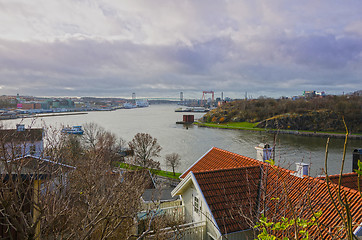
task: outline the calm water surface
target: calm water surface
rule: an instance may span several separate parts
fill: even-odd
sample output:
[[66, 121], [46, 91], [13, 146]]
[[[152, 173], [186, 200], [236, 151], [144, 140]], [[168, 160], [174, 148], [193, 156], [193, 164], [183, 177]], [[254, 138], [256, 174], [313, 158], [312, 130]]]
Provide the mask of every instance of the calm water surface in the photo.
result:
[[[164, 156], [169, 153], [175, 152], [180, 154], [182, 159], [181, 165], [177, 170], [181, 173], [207, 152], [213, 146], [250, 157], [256, 158], [256, 151], [254, 147], [261, 143], [273, 143], [274, 135], [262, 132], [234, 130], [215, 129], [192, 126], [187, 129], [182, 125], [177, 125], [175, 121], [181, 121], [183, 113], [174, 112], [178, 105], [152, 105], [148, 108], [126, 109], [121, 109], [116, 111], [106, 112], [90, 112], [84, 115], [75, 115], [37, 118], [34, 124], [36, 126], [51, 126], [59, 128], [66, 126], [81, 125], [92, 122], [96, 123], [120, 137], [128, 141], [132, 139], [135, 134], [141, 132], [148, 133], [157, 138], [159, 143], [162, 147], [161, 156], [158, 160], [161, 162], [161, 167], [165, 169]], [[306, 162], [311, 164], [311, 175], [321, 174], [321, 170], [324, 166], [326, 138], [306, 137], [287, 135], [277, 135], [276, 154], [276, 160], [279, 165], [295, 170], [295, 162]], [[342, 156], [344, 139], [331, 139], [328, 158], [329, 163], [328, 168], [330, 174], [335, 174], [339, 172]], [[346, 157], [345, 172], [350, 172], [352, 163], [352, 151], [356, 148], [362, 148], [362, 140], [349, 140]], [[6, 127], [14, 127], [21, 119], [3, 121]], [[25, 119], [23, 122], [27, 125], [32, 124], [33, 119]], [[201, 117], [203, 113], [193, 113], [196, 119]]]

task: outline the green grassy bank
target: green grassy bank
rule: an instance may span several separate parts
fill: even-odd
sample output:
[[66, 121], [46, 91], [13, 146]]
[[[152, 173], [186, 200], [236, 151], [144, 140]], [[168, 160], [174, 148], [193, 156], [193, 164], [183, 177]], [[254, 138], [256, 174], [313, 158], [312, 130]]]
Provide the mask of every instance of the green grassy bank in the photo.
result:
[[[165, 171], [164, 170], [148, 169], [152, 173], [156, 175], [162, 176], [165, 177], [175, 179], [179, 179], [179, 176], [182, 174], [180, 173], [175, 173], [175, 175], [173, 175], [173, 172]], [[133, 170], [144, 169], [143, 167], [132, 165], [125, 163], [122, 162], [118, 162], [117, 164], [120, 168], [125, 169]]]
[[[339, 136], [344, 137], [346, 133], [342, 132], [317, 131], [299, 130], [273, 129], [257, 128], [258, 123], [240, 122], [217, 123], [207, 123], [195, 122], [196, 125], [204, 127], [216, 128], [227, 129], [248, 130], [251, 131], [277, 131], [281, 133], [286, 133], [295, 132], [301, 135], [318, 136], [322, 135], [338, 137]], [[361, 133], [354, 133], [350, 136], [354, 136], [359, 139], [362, 135]]]
[[220, 123], [207, 123], [195, 122], [195, 124], [200, 126], [216, 128], [233, 129], [249, 130], [260, 131], [264, 131], [265, 129], [260, 128], [256, 128], [257, 123], [242, 122], [238, 122]]

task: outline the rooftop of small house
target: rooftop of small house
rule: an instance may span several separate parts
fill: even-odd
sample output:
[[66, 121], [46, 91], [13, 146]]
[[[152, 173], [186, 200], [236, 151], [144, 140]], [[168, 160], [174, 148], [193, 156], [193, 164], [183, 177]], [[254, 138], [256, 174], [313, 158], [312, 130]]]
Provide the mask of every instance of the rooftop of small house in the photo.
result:
[[11, 160], [7, 160], [8, 168], [7, 170], [4, 162], [1, 161], [0, 174], [4, 174], [9, 175], [9, 173], [13, 174], [30, 175], [36, 175], [42, 178], [48, 175], [61, 174], [65, 172], [70, 170], [75, 169], [75, 167], [65, 164], [53, 161], [49, 159], [29, 155]]
[[173, 188], [164, 188], [160, 187], [162, 188], [157, 188], [145, 189], [144, 193], [142, 195], [142, 200], [145, 202], [156, 202], [158, 201], [162, 203], [162, 202], [166, 202], [178, 200], [180, 196], [176, 196], [172, 197], [171, 194], [171, 190], [172, 192]]
[[[322, 215], [319, 219], [322, 236], [319, 235], [317, 226], [312, 226], [309, 230], [309, 235], [317, 238], [332, 239], [332, 233], [340, 238], [344, 238], [340, 228], [343, 224], [334, 205], [333, 201], [339, 201], [336, 197], [336, 191], [335, 177], [331, 175], [331, 181], [328, 185], [323, 179], [299, 174], [293, 171], [249, 158], [217, 148], [212, 148], [182, 175], [183, 181], [173, 190], [173, 195], [181, 195], [189, 185], [189, 181], [196, 181], [210, 210], [221, 233], [225, 234], [250, 229], [260, 217], [262, 213], [271, 220], [276, 221], [282, 217], [290, 217], [294, 215], [303, 219], [310, 219], [316, 212], [321, 211]], [[362, 197], [359, 192], [349, 186], [348, 182], [356, 176], [354, 174], [346, 175], [346, 180], [341, 187], [342, 194], [348, 199], [354, 224], [355, 231], [362, 222]]]
[[32, 142], [37, 141], [41, 141], [43, 137], [43, 129], [39, 128], [30, 128], [26, 129], [24, 125], [17, 125], [17, 129], [0, 129], [0, 142], [6, 143], [7, 142], [21, 142], [28, 141]]

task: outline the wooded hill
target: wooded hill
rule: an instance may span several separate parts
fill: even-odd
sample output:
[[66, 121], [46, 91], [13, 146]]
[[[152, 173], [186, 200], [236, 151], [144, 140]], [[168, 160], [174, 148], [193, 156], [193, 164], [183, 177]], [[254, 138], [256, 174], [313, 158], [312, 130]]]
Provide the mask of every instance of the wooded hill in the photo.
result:
[[318, 131], [341, 132], [346, 131], [342, 119], [343, 116], [348, 128], [351, 133], [362, 133], [362, 96], [355, 94], [354, 95], [334, 96], [327, 96], [323, 98], [300, 99], [296, 100], [288, 99], [276, 99], [260, 97], [261, 98], [250, 100], [239, 100], [227, 103], [205, 114], [201, 121], [208, 123], [244, 122], [257, 123], [256, 127], [263, 128], [277, 129], [300, 130]]

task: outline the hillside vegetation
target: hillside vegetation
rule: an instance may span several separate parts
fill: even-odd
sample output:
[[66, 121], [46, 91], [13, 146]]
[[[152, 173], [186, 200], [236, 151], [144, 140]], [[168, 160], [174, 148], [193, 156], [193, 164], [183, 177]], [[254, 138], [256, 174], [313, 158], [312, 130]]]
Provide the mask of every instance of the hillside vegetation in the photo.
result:
[[227, 103], [205, 114], [201, 121], [207, 123], [221, 123], [244, 122], [254, 123], [256, 127], [261, 128], [298, 130], [343, 132], [345, 130], [342, 119], [343, 116], [350, 132], [353, 133], [362, 133], [361, 121], [362, 117], [362, 96], [356, 95], [348, 95], [346, 96], [327, 96], [323, 98], [301, 99], [296, 100], [286, 99], [275, 99], [262, 97], [258, 99], [250, 100], [240, 100]]

